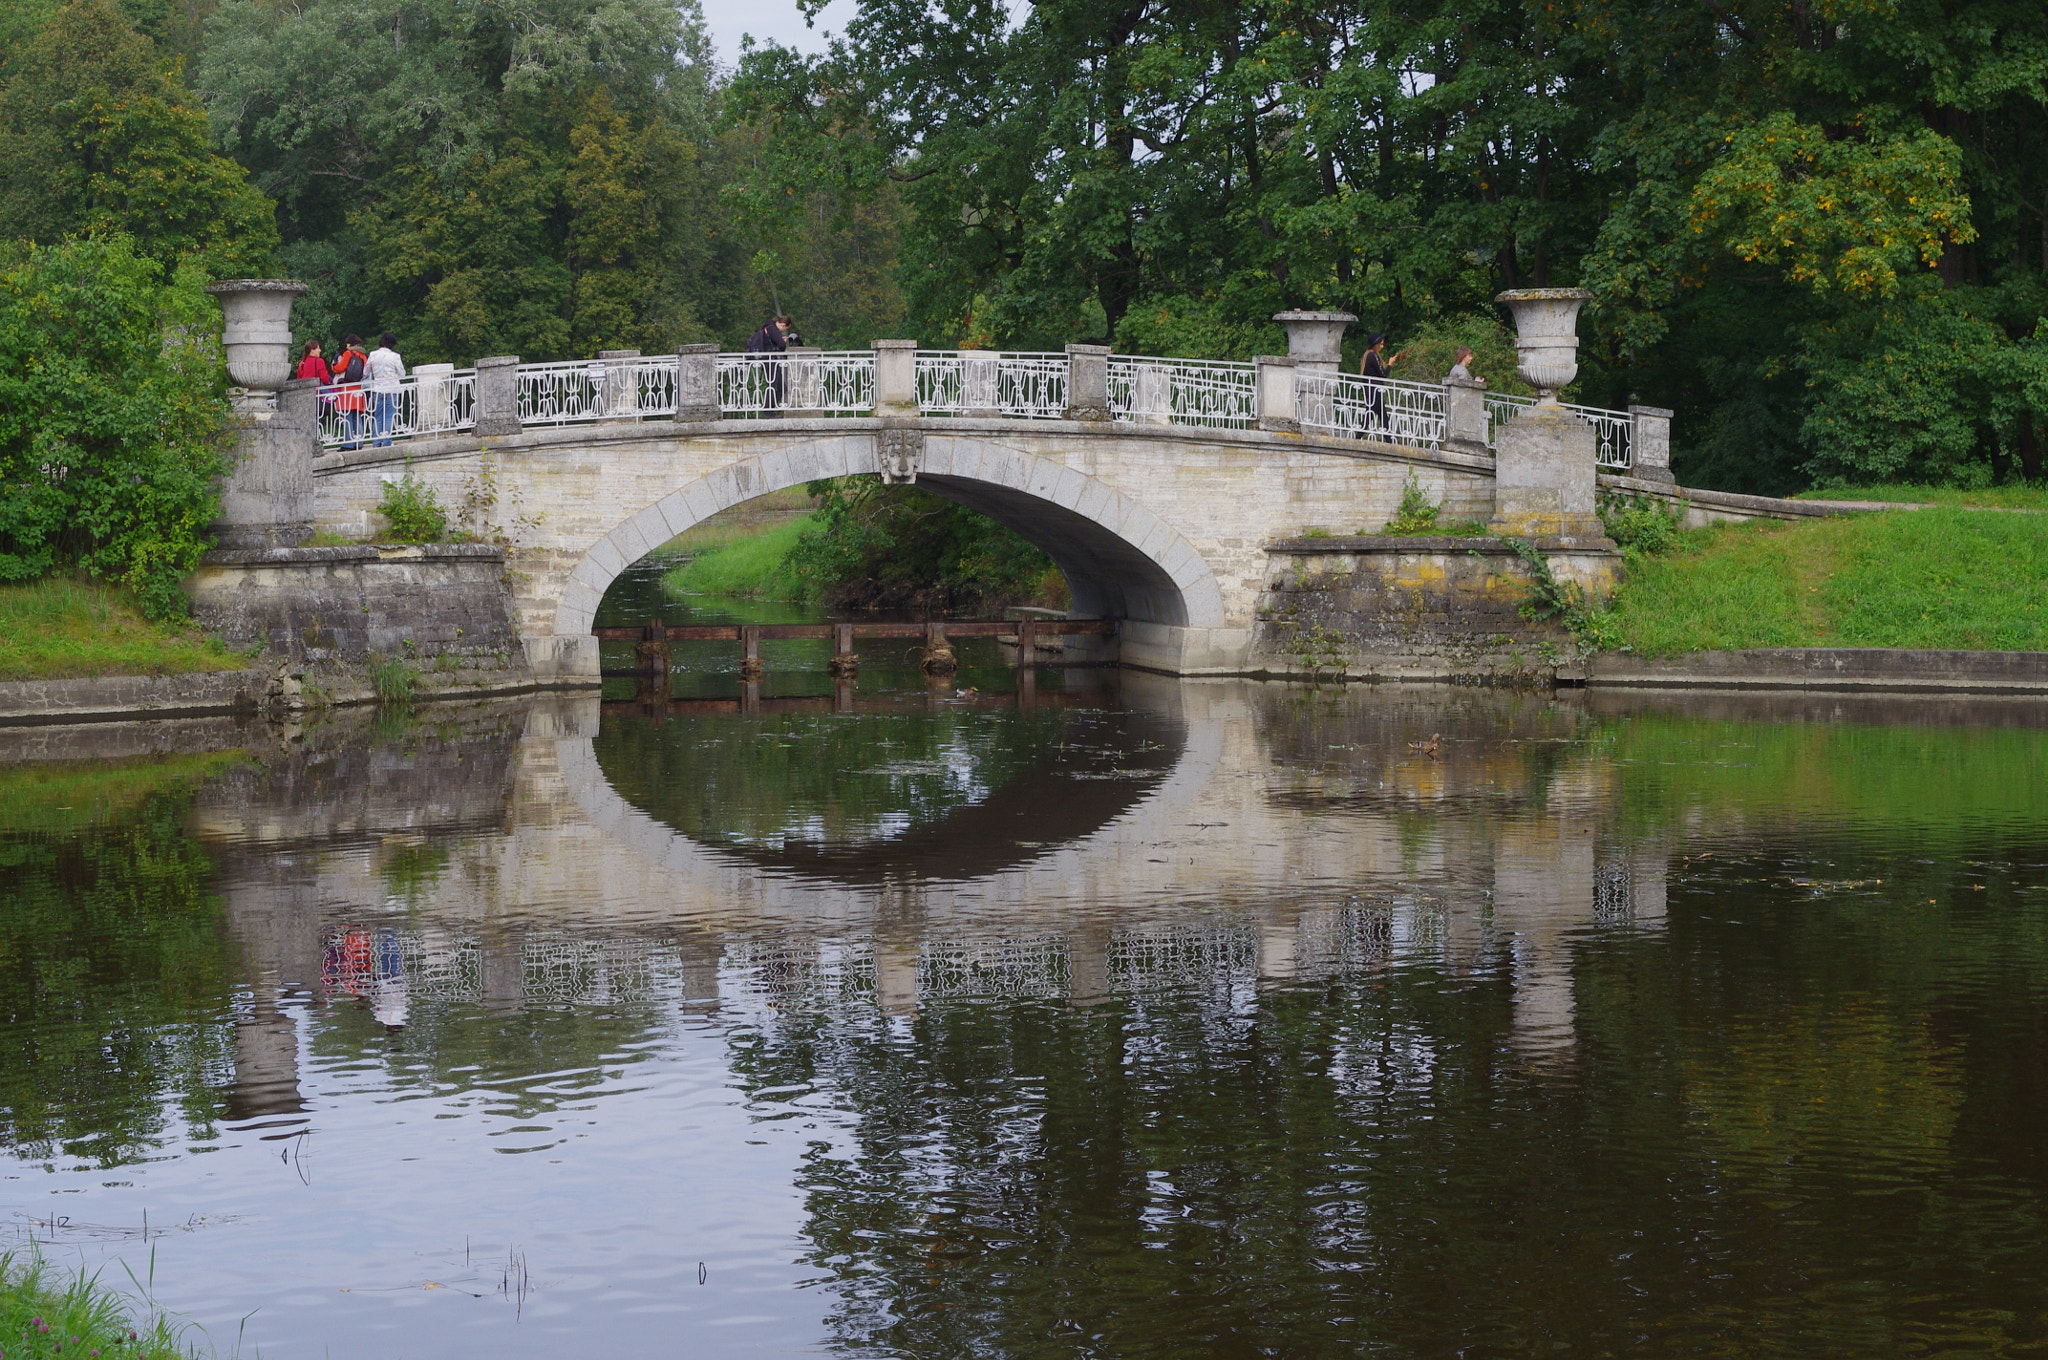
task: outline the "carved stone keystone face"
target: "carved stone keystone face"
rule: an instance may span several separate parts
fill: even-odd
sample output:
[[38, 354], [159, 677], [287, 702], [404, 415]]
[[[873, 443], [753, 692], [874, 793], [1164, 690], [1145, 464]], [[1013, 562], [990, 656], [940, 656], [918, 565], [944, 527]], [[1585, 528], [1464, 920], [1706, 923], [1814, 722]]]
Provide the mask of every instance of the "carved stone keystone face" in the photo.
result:
[[230, 377], [235, 385], [258, 391], [271, 392], [281, 387], [292, 374], [290, 316], [294, 301], [308, 290], [306, 284], [288, 280], [232, 280], [209, 285], [206, 291], [216, 296], [224, 316], [223, 339]]
[[913, 429], [885, 428], [876, 434], [876, 449], [881, 479], [886, 484], [915, 484], [923, 455], [925, 438], [922, 431]]
[[1576, 320], [1581, 307], [1594, 296], [1587, 290], [1575, 288], [1546, 288], [1504, 291], [1494, 299], [1511, 310], [1517, 326], [1518, 372], [1538, 390], [1540, 401], [1555, 402], [1559, 391], [1576, 377]]

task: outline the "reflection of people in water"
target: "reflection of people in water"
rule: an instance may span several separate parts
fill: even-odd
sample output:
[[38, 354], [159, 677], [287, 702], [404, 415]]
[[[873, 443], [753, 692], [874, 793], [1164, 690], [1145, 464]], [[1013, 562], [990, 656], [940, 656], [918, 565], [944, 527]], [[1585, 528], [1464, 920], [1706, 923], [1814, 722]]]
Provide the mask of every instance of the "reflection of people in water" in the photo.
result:
[[399, 941], [395, 930], [384, 927], [372, 932], [357, 927], [335, 932], [329, 936], [323, 953], [323, 982], [328, 990], [369, 999], [374, 1017], [389, 1028], [402, 1028], [409, 1018], [409, 993]]

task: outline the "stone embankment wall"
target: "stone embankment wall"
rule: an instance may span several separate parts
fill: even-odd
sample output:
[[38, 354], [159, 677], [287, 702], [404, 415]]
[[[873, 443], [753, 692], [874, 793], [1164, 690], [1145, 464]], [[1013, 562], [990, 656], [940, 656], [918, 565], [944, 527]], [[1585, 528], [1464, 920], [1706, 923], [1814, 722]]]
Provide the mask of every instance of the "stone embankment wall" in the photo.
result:
[[[1549, 680], [1571, 647], [1569, 636], [1554, 622], [1532, 622], [1520, 613], [1534, 586], [1529, 566], [1504, 543], [1493, 538], [1426, 536], [1420, 537], [1297, 539], [1271, 544], [1267, 586], [1261, 597], [1252, 653], [1254, 666], [1276, 674], [1388, 679], [1474, 681]], [[1537, 539], [1535, 544], [1560, 582], [1575, 582], [1593, 598], [1603, 598], [1615, 584], [1618, 559], [1612, 551], [1569, 539]]]
[[419, 673], [416, 688], [424, 695], [525, 688], [533, 682], [511, 615], [508, 574], [502, 550], [482, 543], [399, 547], [353, 546], [224, 550], [210, 553], [187, 585], [196, 621], [233, 648], [260, 649], [260, 665], [279, 674], [268, 702], [294, 705], [307, 698], [349, 703], [372, 696], [370, 668], [385, 661], [401, 661]]
[[443, 544], [399, 547], [351, 546], [216, 551], [209, 554], [188, 585], [196, 621], [232, 647], [264, 647], [271, 655], [309, 661], [363, 661], [397, 655], [485, 660], [519, 651], [509, 611], [503, 552], [489, 545]]

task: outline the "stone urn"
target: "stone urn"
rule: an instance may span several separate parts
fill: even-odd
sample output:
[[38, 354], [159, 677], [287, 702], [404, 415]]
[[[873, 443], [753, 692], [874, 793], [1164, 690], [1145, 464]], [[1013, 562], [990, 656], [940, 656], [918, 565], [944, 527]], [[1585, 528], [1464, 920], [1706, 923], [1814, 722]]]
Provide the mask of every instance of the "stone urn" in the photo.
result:
[[1288, 357], [1294, 360], [1297, 369], [1335, 373], [1341, 366], [1341, 349], [1345, 329], [1358, 319], [1353, 313], [1303, 310], [1278, 312], [1271, 318], [1285, 327], [1288, 343]]
[[288, 280], [247, 279], [212, 283], [206, 290], [217, 298], [225, 320], [223, 338], [230, 378], [235, 385], [270, 398], [292, 375], [290, 316], [295, 300], [309, 290], [305, 284]]
[[1542, 288], [1504, 291], [1494, 301], [1511, 309], [1517, 328], [1518, 372], [1538, 390], [1539, 403], [1556, 404], [1559, 391], [1573, 380], [1577, 373], [1576, 352], [1578, 345], [1576, 322], [1580, 309], [1593, 295], [1587, 290], [1575, 288]]

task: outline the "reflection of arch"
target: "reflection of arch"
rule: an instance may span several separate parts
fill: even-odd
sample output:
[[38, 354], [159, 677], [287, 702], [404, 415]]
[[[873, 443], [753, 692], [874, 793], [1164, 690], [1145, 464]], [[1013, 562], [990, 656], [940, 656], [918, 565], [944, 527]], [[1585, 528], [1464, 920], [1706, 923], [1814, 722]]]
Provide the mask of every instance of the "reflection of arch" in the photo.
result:
[[[668, 874], [699, 882], [735, 910], [790, 911], [813, 915], [821, 902], [814, 877], [806, 885], [797, 878], [805, 867], [791, 864], [776, 874], [727, 850], [705, 847], [628, 802], [610, 783], [597, 760], [592, 735], [587, 731], [555, 741], [556, 763], [569, 795], [596, 829], [630, 859]], [[988, 876], [1045, 873], [1061, 877], [1112, 866], [1126, 843], [1148, 844], [1182, 832], [1188, 808], [1210, 783], [1223, 756], [1221, 728], [1214, 724], [1184, 726], [1178, 703], [1142, 705], [1186, 735], [1171, 754], [1169, 773], [1139, 790], [1124, 811], [1060, 844], [1047, 844], [1031, 856], [1011, 861], [991, 860], [979, 871], [983, 878], [970, 892], [979, 899]], [[849, 890], [843, 907], [891, 891], [891, 884], [863, 873], [829, 874]], [[929, 892], [943, 899], [948, 886], [942, 878]]]
[[[1195, 627], [1215, 627], [1223, 624], [1223, 598], [1213, 572], [1197, 550], [1171, 526], [1122, 493], [1069, 467], [979, 437], [926, 435], [918, 485], [997, 519], [1046, 551], [1067, 577], [1078, 614]], [[563, 637], [587, 635], [604, 592], [626, 567], [666, 541], [724, 509], [775, 491], [825, 478], [878, 472], [874, 435], [819, 438], [734, 462], [665, 496], [604, 536], [580, 560], [557, 608], [554, 634]]]
[[[994, 788], [984, 800], [955, 807], [938, 820], [920, 825], [893, 839], [848, 845], [795, 842], [775, 850], [714, 840], [693, 840], [725, 859], [753, 864], [759, 869], [859, 886], [912, 878], [929, 881], [978, 879], [1044, 857], [1049, 849], [1086, 838], [1139, 804], [1178, 765], [1186, 736], [1184, 724], [1144, 710], [1110, 709], [1095, 713], [1118, 724], [1122, 739], [1113, 746], [1065, 749], [1061, 768], [1052, 768], [1051, 753]], [[657, 821], [674, 772], [638, 771], [623, 778], [599, 756], [604, 781], [644, 813]], [[608, 719], [607, 726], [633, 719]]]

